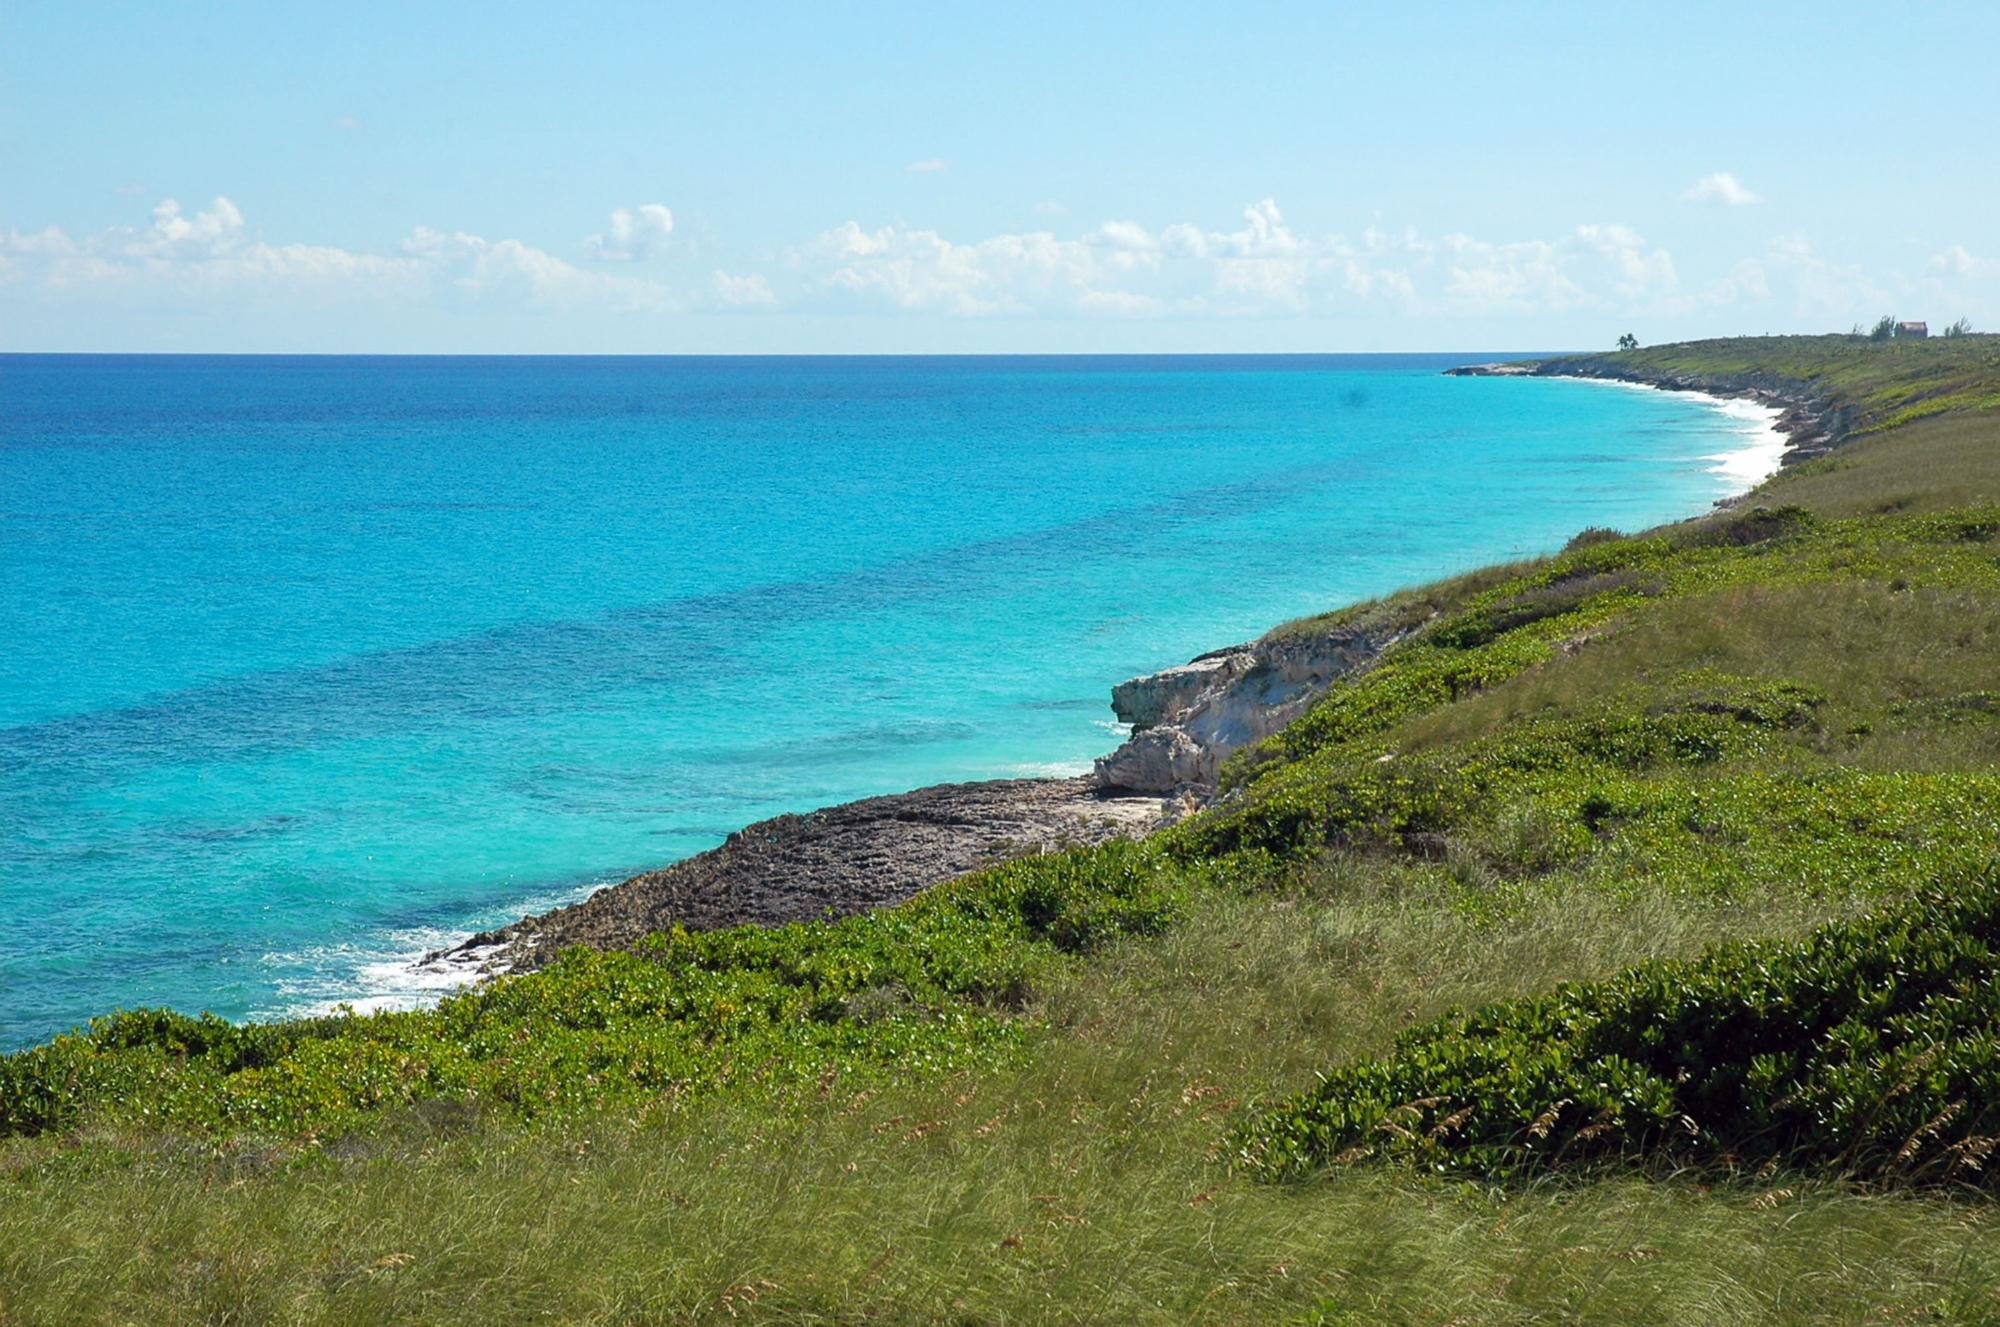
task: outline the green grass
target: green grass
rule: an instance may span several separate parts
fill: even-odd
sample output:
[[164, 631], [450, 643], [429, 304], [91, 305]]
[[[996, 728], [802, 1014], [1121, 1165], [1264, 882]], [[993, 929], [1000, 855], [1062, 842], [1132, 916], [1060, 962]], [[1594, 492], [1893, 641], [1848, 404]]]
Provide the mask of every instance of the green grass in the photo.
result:
[[1746, 338], [1680, 343], [1592, 357], [1644, 372], [1684, 374], [1763, 374], [1808, 384], [1860, 408], [1865, 428], [1883, 430], [1934, 415], [2000, 406], [2000, 335], [1877, 342], [1844, 335]]
[[1871, 1193], [1795, 1176], [1688, 1185], [1628, 1179], [1499, 1187], [1376, 1168], [1305, 1188], [1257, 1184], [1234, 1169], [1224, 1145], [1236, 1119], [1311, 1077], [1329, 1045], [1381, 1050], [1410, 1020], [1705, 946], [1742, 931], [1791, 931], [1826, 914], [1779, 891], [1726, 903], [1672, 897], [1544, 899], [1508, 918], [1468, 925], [1447, 879], [1426, 871], [1397, 879], [1337, 857], [1320, 862], [1282, 899], [1213, 895], [1159, 939], [1119, 942], [1048, 987], [1033, 1008], [1047, 1028], [1037, 1053], [996, 1069], [891, 1085], [836, 1080], [783, 1095], [713, 1094], [614, 1117], [532, 1128], [451, 1112], [408, 1113], [385, 1130], [313, 1145], [191, 1141], [122, 1129], [89, 1133], [56, 1155], [27, 1142], [0, 1161], [11, 1201], [0, 1207], [0, 1280], [20, 1321], [62, 1320], [78, 1305], [110, 1321], [634, 1321], [773, 1320], [1230, 1322], [1352, 1312], [1358, 1321], [1531, 1321], [1544, 1314], [1639, 1307], [1646, 1322], [1850, 1321], [1990, 1302], [2000, 1278], [2000, 1232], [1984, 1206]]
[[1246, 1167], [1284, 1179], [1388, 1157], [1430, 1169], [1497, 1176], [1634, 1161], [1718, 1171], [1814, 1170], [1877, 1183], [1983, 1186], [2000, 1135], [2000, 988], [1992, 985], [2000, 936], [2000, 876], [1943, 876], [1915, 900], [1902, 899], [1866, 918], [1827, 924], [1802, 941], [1762, 940], [1721, 946], [1694, 959], [1653, 961], [1600, 981], [1561, 984], [1553, 993], [1509, 1000], [1410, 1030], [1384, 1056], [1348, 1065], [1252, 1122], [1237, 1149]]
[[[1481, 572], [1285, 626], [1274, 637], [1366, 623], [1415, 633], [1276, 737], [1231, 763], [1228, 801], [1146, 844], [1051, 855], [984, 872], [895, 909], [839, 923], [660, 937], [635, 955], [578, 955], [419, 1012], [240, 1028], [155, 1013], [129, 1014], [0, 1063], [0, 1321], [712, 1321], [1884, 1322], [2000, 1320], [2000, 1214], [1976, 1182], [1862, 1187], [1847, 1167], [1792, 1147], [1744, 1165], [1627, 1136], [1578, 1171], [1465, 1153], [1348, 1165], [1268, 1184], [1239, 1155], [1254, 1130], [1382, 1079], [1402, 1089], [1456, 1011], [1497, 1004], [1518, 1032], [1561, 982], [1625, 991], [1647, 961], [1710, 977], [1729, 944], [1794, 944], [1818, 926], [1902, 915], [1920, 891], [1981, 876], [2000, 839], [2000, 411], [1969, 408], [2000, 385], [1989, 338], [1858, 346], [1842, 338], [1789, 338], [1641, 350], [1662, 367], [1807, 375], [1885, 421], [1933, 400], [1952, 404], [1773, 479], [1746, 509]], [[1970, 1045], [1983, 1011], [1937, 1034]], [[1514, 1067], [1554, 1044], [1524, 1031]]]
[[2000, 488], [2000, 448], [1993, 444], [2000, 431], [2000, 410], [1990, 410], [1937, 416], [1884, 433], [1866, 435], [1834, 454], [1788, 469], [1764, 487], [1773, 500], [1800, 503], [1828, 516], [1859, 516], [1952, 509], [1988, 502]]

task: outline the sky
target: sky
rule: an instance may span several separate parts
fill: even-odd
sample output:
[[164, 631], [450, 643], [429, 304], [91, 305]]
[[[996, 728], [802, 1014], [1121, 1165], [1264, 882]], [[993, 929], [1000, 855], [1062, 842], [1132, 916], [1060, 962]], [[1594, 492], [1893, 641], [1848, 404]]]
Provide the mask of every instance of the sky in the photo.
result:
[[1558, 4], [835, 4], [111, 4], [9, 0], [0, 10], [0, 351], [415, 353], [775, 353], [1448, 351], [1573, 349], [1704, 336], [1846, 329], [1884, 314], [2000, 330], [2000, 3]]

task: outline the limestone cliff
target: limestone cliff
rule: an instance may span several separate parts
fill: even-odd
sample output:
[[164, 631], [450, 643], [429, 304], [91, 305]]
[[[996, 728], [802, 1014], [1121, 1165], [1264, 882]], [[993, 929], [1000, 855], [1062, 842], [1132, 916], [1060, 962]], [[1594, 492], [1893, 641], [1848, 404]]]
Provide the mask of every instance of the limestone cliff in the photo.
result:
[[1134, 726], [1132, 736], [1115, 751], [1095, 762], [1094, 774], [1100, 788], [1131, 793], [1190, 794], [1203, 801], [1215, 795], [1221, 765], [1231, 752], [1281, 730], [1339, 678], [1365, 667], [1410, 629], [1381, 622], [1331, 627], [1302, 636], [1278, 633], [1259, 641], [1203, 655], [1189, 663], [1127, 681], [1114, 688], [1111, 706], [1120, 720]]

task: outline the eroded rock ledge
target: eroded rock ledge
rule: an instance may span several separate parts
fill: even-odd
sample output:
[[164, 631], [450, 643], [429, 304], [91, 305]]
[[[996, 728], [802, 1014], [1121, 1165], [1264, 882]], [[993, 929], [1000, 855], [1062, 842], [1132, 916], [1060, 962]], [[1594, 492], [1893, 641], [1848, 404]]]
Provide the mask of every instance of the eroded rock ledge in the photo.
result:
[[1215, 795], [1221, 766], [1232, 752], [1283, 729], [1335, 681], [1366, 666], [1408, 632], [1405, 627], [1365, 624], [1336, 627], [1305, 635], [1280, 635], [1200, 656], [1190, 663], [1124, 682], [1113, 690], [1113, 712], [1135, 730], [1127, 742], [1095, 763], [1095, 779], [1104, 790], [1174, 795], [1204, 803]]
[[[570, 945], [617, 949], [677, 924], [696, 930], [745, 923], [768, 925], [850, 915], [903, 901], [924, 889], [1010, 857], [1148, 833], [1216, 797], [1220, 768], [1231, 753], [1282, 729], [1339, 679], [1365, 668], [1422, 622], [1381, 616], [1335, 625], [1304, 624], [1121, 683], [1112, 692], [1112, 710], [1134, 729], [1129, 739], [1082, 778], [950, 783], [751, 824], [708, 852], [603, 889], [582, 901], [480, 935], [424, 959], [422, 966], [478, 975], [537, 967]], [[1683, 375], [1645, 373], [1610, 358], [1585, 356], [1452, 369], [1452, 375], [1594, 377], [1764, 401], [1785, 411], [1777, 422], [1791, 440], [1787, 463], [1832, 450], [1859, 424], [1857, 410], [1800, 383], [1763, 374]]]
[[1406, 631], [1386, 626], [1345, 626], [1271, 638], [1202, 656], [1188, 664], [1121, 683], [1113, 692], [1113, 711], [1137, 731], [1090, 775], [1071, 779], [1023, 779], [940, 785], [758, 822], [732, 835], [717, 848], [600, 890], [583, 901], [474, 936], [462, 945], [427, 956], [422, 967], [472, 976], [538, 967], [566, 947], [621, 948], [675, 924], [697, 930], [746, 923], [769, 925], [851, 915], [902, 901], [931, 886], [1011, 857], [1147, 834], [1214, 797], [1218, 770], [1229, 753], [1282, 728], [1337, 678], [1368, 664]]
[[600, 890], [584, 900], [480, 935], [422, 961], [425, 967], [463, 969], [470, 975], [538, 967], [565, 947], [621, 948], [675, 924], [702, 930], [743, 923], [769, 925], [850, 915], [903, 901], [927, 887], [1008, 858], [1143, 834], [1168, 822], [1177, 809], [1162, 797], [1105, 792], [1088, 778], [1003, 780], [939, 785], [761, 821], [733, 834], [715, 849]]

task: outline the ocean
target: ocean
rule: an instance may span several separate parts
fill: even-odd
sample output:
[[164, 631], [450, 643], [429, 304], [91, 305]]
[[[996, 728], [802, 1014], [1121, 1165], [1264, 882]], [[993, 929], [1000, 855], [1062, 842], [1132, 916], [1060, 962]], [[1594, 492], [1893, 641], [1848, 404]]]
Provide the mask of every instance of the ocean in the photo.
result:
[[706, 848], [756, 818], [939, 781], [1078, 772], [1121, 739], [1107, 704], [1113, 683], [1258, 634], [1279, 621], [1498, 559], [1548, 552], [1585, 525], [1635, 528], [1700, 511], [1776, 464], [1768, 411], [1566, 380], [1443, 378], [1441, 369], [1486, 356], [717, 358], [93, 357], [0, 355], [0, 909], [15, 928], [0, 952], [0, 1050], [33, 1043], [116, 1007], [163, 1005], [238, 1018], [416, 1003], [437, 993], [410, 961], [425, 951]]

